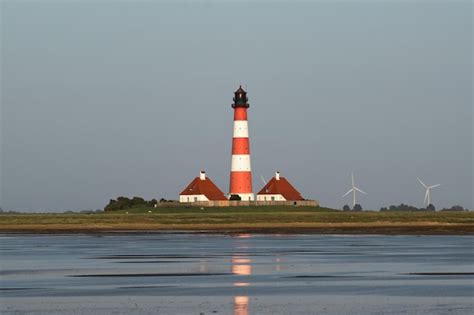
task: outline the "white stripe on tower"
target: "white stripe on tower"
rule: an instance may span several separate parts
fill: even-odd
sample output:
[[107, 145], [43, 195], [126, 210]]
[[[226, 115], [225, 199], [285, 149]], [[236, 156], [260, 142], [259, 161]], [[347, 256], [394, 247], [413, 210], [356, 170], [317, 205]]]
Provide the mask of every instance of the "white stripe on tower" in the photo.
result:
[[233, 154], [232, 157], [231, 171], [234, 172], [251, 172], [250, 154]]
[[245, 120], [235, 120], [234, 123], [233, 138], [247, 138], [249, 137], [248, 128], [248, 122]]

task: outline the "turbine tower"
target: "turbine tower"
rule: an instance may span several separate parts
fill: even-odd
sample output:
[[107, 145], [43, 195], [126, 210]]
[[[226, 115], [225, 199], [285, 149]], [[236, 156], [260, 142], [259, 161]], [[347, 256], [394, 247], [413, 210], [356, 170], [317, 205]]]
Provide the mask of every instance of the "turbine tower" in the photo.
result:
[[424, 201], [424, 205], [429, 206], [431, 202], [430, 201], [431, 189], [437, 187], [441, 185], [442, 184], [431, 185], [433, 186], [428, 186], [419, 178], [417, 178], [421, 185], [426, 189]]
[[353, 203], [352, 208], [353, 206], [353, 209], [356, 204], [356, 192], [361, 192], [359, 193], [367, 194], [367, 193], [356, 187], [354, 183], [354, 177], [352, 172], [351, 174], [352, 184], [352, 188], [346, 193], [342, 196], [345, 197], [352, 192], [353, 194]]
[[242, 200], [249, 201], [254, 201], [254, 195], [252, 191], [252, 178], [250, 158], [250, 151], [248, 127], [247, 114], [247, 110], [249, 106], [246, 91], [240, 86], [238, 90], [234, 92], [234, 103], [231, 105], [234, 110], [234, 127], [233, 132], [232, 155], [230, 179], [229, 198], [233, 195], [238, 195]]

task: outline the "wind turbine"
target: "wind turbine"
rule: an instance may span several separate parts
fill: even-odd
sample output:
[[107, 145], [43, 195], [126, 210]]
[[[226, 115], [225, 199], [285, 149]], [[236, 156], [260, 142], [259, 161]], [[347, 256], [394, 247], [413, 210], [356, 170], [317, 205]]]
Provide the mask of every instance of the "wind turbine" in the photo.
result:
[[264, 177], [262, 176], [264, 175], [261, 175], [261, 179], [264, 185], [268, 184], [267, 183]]
[[356, 203], [356, 192], [361, 192], [359, 193], [367, 194], [367, 193], [356, 187], [354, 183], [354, 177], [352, 172], [351, 174], [352, 184], [352, 188], [346, 193], [342, 196], [345, 197], [352, 192], [353, 194], [353, 209]]
[[424, 201], [424, 204], [427, 206], [431, 205], [430, 204], [430, 198], [431, 192], [430, 194], [431, 189], [437, 187], [441, 185], [442, 184], [431, 185], [433, 186], [428, 186], [419, 178], [417, 178], [418, 180], [421, 184], [426, 190]]

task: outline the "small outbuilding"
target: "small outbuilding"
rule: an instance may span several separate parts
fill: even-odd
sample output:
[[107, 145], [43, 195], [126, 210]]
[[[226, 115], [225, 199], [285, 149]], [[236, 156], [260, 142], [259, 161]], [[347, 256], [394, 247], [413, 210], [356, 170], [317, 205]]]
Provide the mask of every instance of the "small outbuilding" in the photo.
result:
[[280, 172], [276, 172], [275, 176], [257, 193], [257, 201], [298, 201], [305, 200], [301, 195], [290, 183], [286, 178], [280, 176]]
[[180, 194], [180, 199], [178, 200], [182, 203], [194, 202], [205, 201], [214, 201], [227, 200], [223, 192], [207, 177], [205, 172], [201, 170], [200, 176], [195, 178]]

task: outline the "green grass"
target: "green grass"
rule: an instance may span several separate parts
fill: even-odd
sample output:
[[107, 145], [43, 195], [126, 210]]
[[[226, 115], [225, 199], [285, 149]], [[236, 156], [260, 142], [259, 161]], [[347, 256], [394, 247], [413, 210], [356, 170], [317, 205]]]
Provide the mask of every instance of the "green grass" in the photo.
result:
[[92, 225], [142, 225], [146, 226], [155, 225], [197, 225], [266, 224], [333, 224], [358, 223], [362, 224], [375, 223], [444, 223], [474, 225], [474, 212], [342, 212], [326, 208], [314, 207], [304, 207], [278, 206], [276, 207], [243, 207], [209, 208], [202, 209], [193, 207], [187, 208], [137, 208], [113, 212], [86, 214], [6, 214], [0, 215], [0, 229], [32, 225], [36, 226], [57, 225], [84, 227]]

